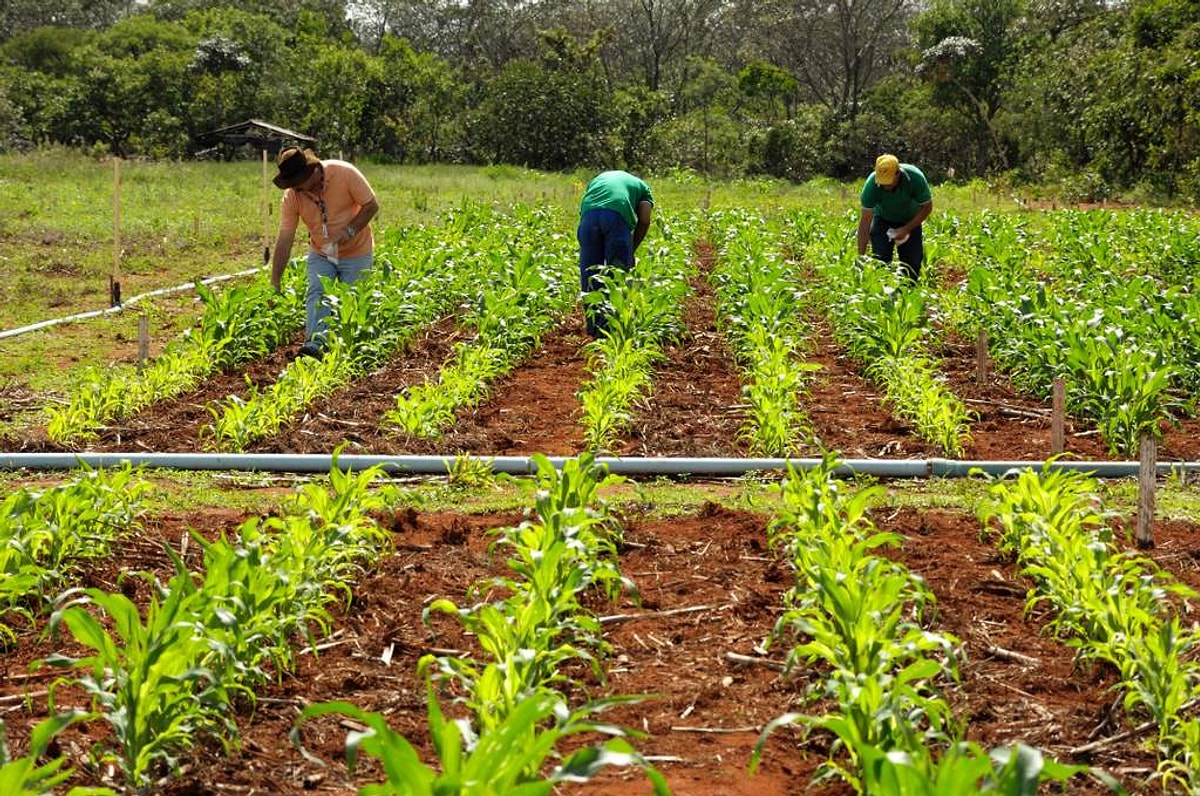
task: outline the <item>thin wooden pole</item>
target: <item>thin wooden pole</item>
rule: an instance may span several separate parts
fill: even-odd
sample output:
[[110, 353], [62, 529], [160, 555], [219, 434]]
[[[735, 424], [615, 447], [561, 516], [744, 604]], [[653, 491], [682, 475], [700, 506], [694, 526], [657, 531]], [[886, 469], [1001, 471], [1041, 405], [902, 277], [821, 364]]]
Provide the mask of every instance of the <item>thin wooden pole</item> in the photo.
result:
[[121, 305], [121, 249], [122, 245], [121, 236], [121, 201], [120, 197], [121, 183], [121, 160], [118, 156], [113, 158], [114, 171], [113, 204], [113, 270], [110, 279], [110, 306], [115, 307]]
[[976, 375], [977, 385], [981, 387], [985, 385], [987, 381], [988, 365], [988, 338], [986, 330], [980, 329], [978, 333], [976, 344]]
[[1153, 547], [1153, 527], [1155, 506], [1157, 443], [1152, 434], [1143, 432], [1139, 446], [1139, 474], [1138, 507], [1136, 534], [1137, 547], [1144, 549]]
[[265, 147], [262, 151], [262, 206], [261, 213], [263, 233], [263, 262], [265, 266], [270, 263], [270, 201], [269, 180], [268, 151]]
[[149, 358], [149, 323], [147, 314], [143, 313], [139, 317], [138, 335], [139, 343], [139, 356], [138, 360], [139, 366], [143, 365]]
[[1065, 448], [1065, 388], [1063, 378], [1054, 378], [1052, 389], [1051, 447], [1051, 456], [1058, 455], [1064, 452]]

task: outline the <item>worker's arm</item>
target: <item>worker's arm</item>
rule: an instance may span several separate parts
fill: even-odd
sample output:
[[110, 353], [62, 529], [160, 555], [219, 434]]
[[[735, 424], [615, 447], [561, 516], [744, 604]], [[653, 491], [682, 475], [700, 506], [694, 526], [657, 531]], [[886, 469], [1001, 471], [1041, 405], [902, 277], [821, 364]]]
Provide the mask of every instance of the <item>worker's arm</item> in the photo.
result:
[[633, 232], [632, 243], [632, 248], [635, 253], [640, 244], [645, 237], [649, 229], [651, 222], [653, 206], [650, 202], [643, 201], [636, 206], [637, 222]]
[[[347, 225], [354, 228], [356, 234], [367, 227], [370, 222], [378, 212], [379, 206], [377, 199], [373, 198], [360, 207], [359, 212], [350, 221]], [[339, 244], [350, 240], [352, 236], [347, 234], [347, 230], [344, 229], [338, 239]]]
[[928, 218], [932, 212], [933, 206], [932, 200], [920, 205], [917, 214], [908, 222], [903, 226], [898, 229], [896, 238], [903, 238], [910, 234]]
[[867, 251], [870, 234], [870, 229], [873, 218], [873, 209], [869, 208], [862, 208], [857, 231], [857, 252], [859, 256], [865, 255]]
[[281, 288], [281, 281], [284, 270], [290, 258], [295, 235], [295, 230], [280, 230], [275, 245], [272, 262], [272, 266], [270, 279], [272, 287], [278, 292]]

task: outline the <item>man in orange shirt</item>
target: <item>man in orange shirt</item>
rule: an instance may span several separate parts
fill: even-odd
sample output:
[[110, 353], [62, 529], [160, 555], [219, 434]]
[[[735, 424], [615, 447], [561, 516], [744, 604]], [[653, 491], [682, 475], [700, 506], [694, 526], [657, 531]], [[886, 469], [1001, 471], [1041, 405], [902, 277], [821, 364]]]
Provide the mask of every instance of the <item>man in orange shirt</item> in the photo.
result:
[[271, 283], [278, 292], [283, 272], [290, 258], [296, 230], [302, 219], [308, 231], [306, 310], [306, 341], [299, 354], [320, 358], [329, 308], [325, 303], [321, 276], [352, 284], [372, 265], [373, 239], [369, 224], [378, 211], [378, 201], [368, 181], [354, 165], [340, 160], [321, 160], [309, 149], [288, 147], [281, 150], [276, 160], [279, 172], [274, 179], [275, 186], [283, 189], [279, 230], [272, 263]]

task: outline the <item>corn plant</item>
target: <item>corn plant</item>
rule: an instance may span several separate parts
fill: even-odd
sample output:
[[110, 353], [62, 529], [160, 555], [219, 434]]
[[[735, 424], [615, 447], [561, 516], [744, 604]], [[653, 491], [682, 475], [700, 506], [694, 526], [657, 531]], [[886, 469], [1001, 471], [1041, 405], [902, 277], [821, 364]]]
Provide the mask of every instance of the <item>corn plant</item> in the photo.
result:
[[[127, 597], [94, 589], [68, 591], [51, 619], [50, 633], [63, 626], [94, 654], [80, 659], [54, 654], [41, 663], [85, 672], [76, 679], [59, 678], [51, 689], [52, 710], [57, 689], [75, 681], [92, 696], [92, 712], [85, 717], [103, 719], [111, 727], [116, 749], [101, 753], [117, 763], [132, 788], [143, 788], [202, 734], [213, 735], [227, 747], [236, 740], [236, 726], [228, 712], [234, 696], [253, 702], [252, 687], [265, 680], [267, 663], [282, 673], [292, 665], [291, 639], [298, 632], [313, 641], [311, 624], [327, 630], [330, 617], [324, 608], [341, 593], [348, 597], [348, 585], [364, 560], [385, 547], [388, 536], [369, 515], [381, 505], [381, 498], [368, 489], [379, 471], [375, 468], [358, 473], [342, 472], [334, 462], [329, 489], [309, 483], [284, 505], [281, 517], [247, 521], [239, 530], [239, 545], [232, 545], [225, 539], [203, 544], [206, 573], [198, 579], [172, 554], [177, 571], [165, 587], [157, 584], [143, 619]], [[111, 632], [88, 608], [98, 609], [111, 617]]]
[[504, 599], [463, 608], [446, 599], [433, 602], [424, 614], [438, 612], [456, 615], [466, 630], [476, 636], [487, 657], [481, 662], [460, 658], [438, 659], [439, 675], [459, 680], [468, 692], [467, 703], [483, 728], [501, 721], [524, 697], [542, 690], [554, 693], [559, 686], [571, 683], [562, 666], [572, 660], [590, 664], [595, 675], [601, 673], [594, 653], [606, 651], [599, 623], [580, 601], [586, 591], [597, 586], [610, 595], [633, 586], [617, 569], [616, 528], [597, 494], [601, 474], [590, 455], [566, 462], [560, 474], [544, 456], [538, 455], [538, 486], [534, 519], [498, 531], [492, 549], [509, 550], [508, 568], [516, 576], [484, 581], [474, 591], [507, 593]]
[[215, 420], [204, 432], [210, 445], [220, 450], [244, 450], [254, 441], [274, 434], [295, 417], [299, 410], [343, 385], [352, 371], [351, 354], [338, 342], [334, 342], [320, 359], [301, 358], [292, 362], [276, 381], [263, 391], [252, 385], [248, 397], [231, 396], [224, 401], [206, 407]]
[[1192, 731], [1183, 713], [1200, 683], [1200, 667], [1193, 658], [1200, 645], [1200, 631], [1183, 625], [1179, 613], [1197, 594], [1160, 571], [1153, 562], [1139, 554], [1115, 550], [1094, 499], [1095, 482], [1078, 472], [1039, 472], [1025, 470], [1011, 483], [998, 482], [991, 487], [991, 500], [978, 509], [985, 526], [998, 526], [997, 546], [1015, 558], [1023, 573], [1035, 583], [1027, 600], [1028, 607], [1045, 606], [1053, 610], [1050, 628], [1078, 651], [1081, 661], [1104, 661], [1118, 671], [1125, 709], [1133, 717], [1149, 716], [1159, 729], [1157, 746], [1162, 762], [1159, 769], [1175, 781], [1196, 781], [1194, 751], [1187, 746]]
[[218, 293], [198, 283], [195, 288], [206, 307], [197, 329], [190, 329], [169, 344], [163, 354], [143, 368], [93, 368], [85, 371], [65, 406], [51, 406], [46, 409], [47, 435], [60, 446], [95, 438], [106, 423], [124, 418], [153, 403], [174, 397], [195, 388], [205, 377], [267, 353], [285, 340], [297, 326], [296, 318], [302, 305], [296, 277], [290, 277], [281, 296], [277, 297], [265, 283], [233, 288]]
[[[604, 708], [600, 703], [571, 712], [561, 700], [542, 693], [522, 699], [498, 726], [477, 734], [467, 722], [446, 720], [432, 687], [427, 688], [428, 730], [440, 765], [436, 769], [422, 762], [412, 744], [389, 727], [386, 717], [340, 702], [311, 705], [302, 712], [297, 724], [325, 715], [342, 715], [361, 723], [367, 729], [347, 734], [346, 761], [352, 772], [362, 753], [380, 760], [385, 781], [359, 788], [359, 796], [501, 796], [507, 794], [551, 794], [560, 783], [587, 781], [608, 765], [641, 767], [658, 795], [670, 793], [664, 778], [624, 740], [624, 730], [588, 720], [588, 715]], [[601, 744], [578, 749], [546, 772], [559, 741], [584, 732], [616, 736]]]
[[[1066, 407], [1069, 412], [1098, 425], [1112, 454], [1134, 456], [1142, 434], [1160, 435], [1162, 426], [1191, 411], [1199, 383], [1191, 366], [1200, 343], [1193, 321], [1200, 316], [1200, 302], [1189, 286], [1166, 281], [1175, 269], [1154, 273], [1154, 261], [1178, 257], [1151, 235], [1132, 234], [1137, 221], [1125, 228], [1108, 215], [1060, 214], [1042, 240], [1026, 232], [1021, 246], [1003, 255], [983, 246], [990, 229], [976, 230], [974, 238], [986, 254], [971, 266], [965, 287], [965, 317], [988, 333], [994, 359], [1019, 387], [1041, 398], [1048, 398], [1054, 378], [1062, 378], [1067, 385]], [[1178, 234], [1170, 224], [1163, 234]], [[1142, 252], [1127, 262], [1130, 252]]]
[[436, 382], [426, 382], [412, 387], [397, 398], [396, 406], [385, 414], [384, 424], [420, 438], [437, 438], [453, 423], [456, 411], [461, 408], [475, 406], [486, 397], [490, 382], [511, 368], [511, 363], [503, 350], [484, 344], [456, 345], [453, 359], [440, 370]]
[[924, 629], [920, 621], [934, 598], [922, 580], [895, 562], [873, 554], [874, 549], [898, 543], [896, 535], [877, 532], [865, 515], [876, 488], [848, 497], [831, 477], [837, 461], [828, 455], [819, 466], [802, 475], [792, 471], [781, 488], [782, 507], [768, 529], [772, 545], [785, 554], [796, 570], [796, 582], [785, 598], [788, 607], [778, 621], [770, 642], [792, 634], [802, 640], [788, 653], [787, 668], [819, 662], [826, 675], [810, 690], [809, 698], [827, 697], [839, 708], [824, 715], [786, 714], [765, 728], [753, 759], [755, 764], [767, 737], [777, 726], [794, 723], [832, 733], [844, 759], [833, 754], [820, 768], [816, 781], [838, 776], [865, 793], [865, 761], [873, 749], [885, 754], [948, 742], [960, 735], [956, 721], [934, 685], [943, 676], [957, 677], [956, 639]]
[[440, 371], [437, 381], [416, 385], [397, 398], [397, 406], [386, 414], [383, 424], [423, 438], [436, 437], [451, 425], [459, 408], [474, 406], [486, 396], [493, 381], [527, 358], [535, 350], [545, 332], [561, 320], [573, 301], [573, 281], [563, 276], [570, 261], [564, 238], [556, 238], [549, 248], [543, 242], [494, 240], [495, 250], [480, 253], [488, 271], [479, 276], [483, 285], [477, 298], [468, 304], [463, 323], [475, 329], [475, 337], [456, 346], [454, 353]]
[[[0, 792], [8, 796], [52, 796], [72, 775], [72, 770], [66, 767], [66, 758], [56, 757], [44, 763], [40, 762], [46, 755], [54, 736], [70, 725], [86, 718], [86, 711], [75, 710], [62, 713], [43, 720], [34, 727], [31, 733], [28, 753], [24, 757], [13, 758], [9, 753], [4, 722], [0, 719]], [[98, 787], [72, 787], [65, 796], [116, 796], [115, 792], [108, 788]]]
[[927, 339], [933, 334], [928, 318], [928, 303], [923, 287], [903, 284], [901, 276], [884, 265], [868, 258], [854, 259], [834, 241], [818, 240], [811, 244], [806, 254], [822, 278], [820, 288], [836, 338], [864, 365], [867, 377], [883, 388], [884, 399], [896, 416], [912, 423], [919, 437], [940, 447], [947, 456], [960, 456], [970, 441], [970, 413], [937, 375], [937, 366], [928, 352]]
[[892, 408], [897, 417], [912, 422], [919, 437], [935, 444], [950, 457], [961, 456], [972, 439], [970, 424], [974, 415], [956, 395], [946, 388], [933, 363], [923, 356], [896, 357], [885, 356], [871, 362], [866, 371], [868, 376], [883, 387], [885, 404]]
[[1125, 793], [1124, 789], [1107, 774], [1084, 765], [1067, 765], [1045, 757], [1039, 750], [1020, 743], [987, 751], [978, 744], [964, 741], [953, 744], [939, 756], [927, 747], [918, 747], [910, 750], [885, 752], [876, 748], [865, 748], [862, 789], [864, 793], [894, 796], [975, 796], [982, 793], [1004, 796], [1037, 796], [1043, 784], [1065, 785], [1079, 775], [1090, 775], [1118, 793]]
[[755, 455], [784, 456], [796, 453], [800, 444], [814, 438], [813, 425], [802, 407], [811, 376], [820, 366], [803, 361], [807, 342], [801, 311], [803, 294], [796, 282], [794, 265], [777, 255], [782, 246], [778, 235], [765, 233], [766, 221], [753, 216], [728, 213], [713, 217], [714, 235], [719, 242], [719, 264], [708, 279], [714, 284], [719, 301], [718, 320], [743, 374], [742, 394], [747, 406], [747, 419], [738, 433]]
[[[55, 653], [45, 659], [44, 664], [87, 671], [78, 680], [92, 698], [93, 716], [106, 720], [118, 749], [110, 755], [132, 787], [143, 788], [160, 775], [160, 763], [175, 768], [177, 754], [192, 745], [198, 735], [222, 726], [231, 735], [236, 729], [227, 711], [230, 694], [228, 686], [198, 664], [207, 647], [203, 627], [196, 624], [193, 606], [197, 595], [177, 582], [191, 577], [185, 573], [151, 598], [144, 621], [129, 598], [95, 589], [66, 593], [67, 602], [51, 616], [50, 632], [64, 624], [77, 642], [93, 651], [91, 655], [78, 659]], [[110, 633], [86, 607], [92, 605], [108, 614], [114, 626]], [[54, 683], [51, 702], [57, 687], [72, 680], [60, 679]]]
[[633, 405], [650, 394], [651, 378], [655, 365], [665, 358], [664, 345], [680, 332], [683, 301], [689, 291], [687, 259], [677, 241], [641, 259], [633, 269], [608, 268], [598, 276], [602, 287], [585, 298], [589, 303], [602, 305], [607, 324], [602, 336], [588, 344], [590, 379], [579, 392], [587, 450], [592, 451], [612, 449], [633, 421]]
[[[31, 619], [62, 584], [66, 583], [86, 561], [107, 555], [113, 539], [134, 530], [148, 486], [130, 467], [113, 470], [87, 470], [73, 481], [41, 491], [20, 488], [7, 495], [0, 503], [0, 606], [5, 614]], [[15, 642], [16, 636], [10, 625], [0, 622], [0, 638]]]

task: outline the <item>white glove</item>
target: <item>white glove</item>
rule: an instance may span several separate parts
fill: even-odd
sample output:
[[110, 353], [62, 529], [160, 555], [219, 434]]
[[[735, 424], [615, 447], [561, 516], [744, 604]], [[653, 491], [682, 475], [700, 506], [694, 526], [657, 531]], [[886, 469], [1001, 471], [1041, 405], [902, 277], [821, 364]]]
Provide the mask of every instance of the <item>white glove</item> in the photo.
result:
[[331, 262], [337, 265], [339, 261], [338, 252], [338, 244], [333, 241], [329, 241], [325, 246], [322, 251], [325, 257]]
[[886, 233], [888, 238], [893, 242], [898, 245], [905, 243], [908, 239], [909, 235], [905, 233], [902, 237], [898, 237], [899, 233], [899, 230], [895, 228], [889, 228]]

